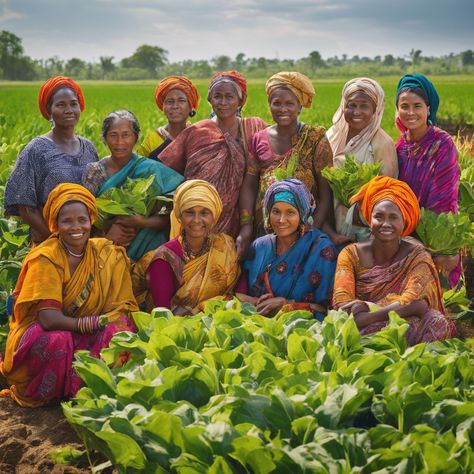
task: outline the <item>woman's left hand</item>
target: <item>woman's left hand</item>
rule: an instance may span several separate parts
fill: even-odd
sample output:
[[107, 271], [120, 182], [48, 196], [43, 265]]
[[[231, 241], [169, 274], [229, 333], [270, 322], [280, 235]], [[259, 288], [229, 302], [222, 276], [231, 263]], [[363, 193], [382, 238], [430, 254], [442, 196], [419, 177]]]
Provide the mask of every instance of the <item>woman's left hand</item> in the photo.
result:
[[116, 218], [114, 222], [118, 224], [122, 225], [126, 227], [132, 227], [136, 229], [140, 229], [145, 227], [146, 222], [146, 218], [140, 215], [132, 215], [128, 216], [120, 216]]
[[287, 303], [286, 299], [282, 297], [271, 297], [273, 296], [268, 297], [268, 295], [264, 295], [257, 300], [256, 308], [258, 313], [267, 316], [272, 316]]

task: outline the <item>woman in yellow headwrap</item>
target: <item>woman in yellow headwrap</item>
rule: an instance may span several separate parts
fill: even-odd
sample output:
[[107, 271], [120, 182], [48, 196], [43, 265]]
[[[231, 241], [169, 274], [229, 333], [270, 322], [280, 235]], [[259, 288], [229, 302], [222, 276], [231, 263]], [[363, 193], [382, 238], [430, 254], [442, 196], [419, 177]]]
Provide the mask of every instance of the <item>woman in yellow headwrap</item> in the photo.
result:
[[155, 101], [158, 107], [165, 115], [168, 121], [164, 126], [160, 126], [156, 130], [150, 131], [141, 144], [137, 149], [137, 153], [145, 157], [157, 159], [159, 155], [174, 139], [183, 130], [190, 125], [188, 118], [195, 116], [199, 103], [200, 97], [199, 93], [195, 86], [189, 79], [184, 76], [173, 76], [164, 77], [158, 84], [155, 90]]
[[302, 181], [314, 196], [317, 204], [314, 219], [314, 227], [321, 227], [326, 220], [332, 204], [330, 186], [320, 173], [322, 169], [333, 164], [332, 152], [323, 127], [306, 125], [298, 120], [302, 107], [310, 108], [315, 91], [311, 79], [298, 72], [281, 72], [270, 77], [265, 86], [270, 109], [275, 124], [253, 135], [249, 153], [246, 172], [240, 195], [240, 217], [241, 229], [237, 241], [239, 256], [244, 256], [251, 240], [254, 228], [260, 236], [263, 232], [262, 199], [267, 189], [274, 182], [290, 177], [294, 177]]
[[394, 178], [380, 176], [373, 179], [361, 188], [360, 192], [352, 199], [352, 203], [358, 203], [363, 217], [370, 225], [373, 238], [367, 242], [352, 244], [343, 249], [338, 258], [334, 286], [333, 303], [334, 307], [352, 313], [361, 334], [370, 334], [378, 331], [387, 325], [389, 311], [395, 311], [410, 324], [406, 336], [410, 345], [453, 337], [455, 333], [454, 325], [445, 317], [440, 286], [436, 268], [429, 253], [421, 245], [402, 238], [415, 231], [420, 215], [420, 209], [416, 196], [407, 184]]
[[119, 331], [136, 329], [130, 318], [130, 312], [137, 309], [129, 274], [129, 263], [124, 250], [106, 239], [90, 238], [91, 227], [98, 215], [94, 196], [82, 186], [73, 184], [60, 184], [50, 194], [43, 210], [43, 215], [52, 235], [45, 241], [31, 250], [25, 259], [14, 293], [14, 309], [9, 332], [4, 360], [0, 365], [0, 372], [6, 379], [11, 389], [1, 391], [0, 395], [13, 397], [21, 406], [33, 407], [74, 396], [82, 382], [72, 369], [73, 354], [78, 350], [88, 350], [98, 358], [102, 348], [107, 347], [113, 334]]
[[234, 240], [226, 234], [212, 232], [222, 212], [222, 202], [216, 189], [204, 180], [195, 179], [187, 181], [178, 187], [174, 196], [174, 213], [181, 226], [180, 235], [146, 255], [135, 265], [132, 276], [135, 294], [139, 303], [143, 303], [149, 311], [153, 307], [168, 307], [177, 315], [185, 315], [194, 314], [202, 308], [202, 303], [211, 298], [225, 295], [233, 289], [240, 272], [236, 254]]

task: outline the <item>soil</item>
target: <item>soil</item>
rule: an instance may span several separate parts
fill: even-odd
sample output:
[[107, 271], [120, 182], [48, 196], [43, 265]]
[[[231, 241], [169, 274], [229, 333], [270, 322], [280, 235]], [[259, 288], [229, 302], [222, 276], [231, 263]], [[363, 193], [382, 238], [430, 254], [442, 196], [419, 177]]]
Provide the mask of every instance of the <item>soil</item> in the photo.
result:
[[446, 131], [450, 134], [454, 136], [460, 135], [463, 138], [471, 140], [474, 138], [474, 125], [470, 124], [460, 123], [451, 122], [443, 120], [438, 120], [436, 124], [438, 127]]

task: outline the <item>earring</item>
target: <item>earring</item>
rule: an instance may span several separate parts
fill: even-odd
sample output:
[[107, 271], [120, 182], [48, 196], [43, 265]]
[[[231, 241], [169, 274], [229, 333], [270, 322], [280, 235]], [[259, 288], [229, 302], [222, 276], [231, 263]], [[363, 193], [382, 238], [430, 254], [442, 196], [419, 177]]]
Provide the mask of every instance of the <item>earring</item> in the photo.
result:
[[300, 237], [304, 236], [305, 232], [305, 225], [302, 223], [300, 226]]
[[194, 117], [196, 114], [196, 112], [193, 108], [189, 113], [189, 117]]
[[54, 128], [55, 124], [54, 120], [55, 119], [51, 118], [49, 120], [51, 128], [52, 129]]

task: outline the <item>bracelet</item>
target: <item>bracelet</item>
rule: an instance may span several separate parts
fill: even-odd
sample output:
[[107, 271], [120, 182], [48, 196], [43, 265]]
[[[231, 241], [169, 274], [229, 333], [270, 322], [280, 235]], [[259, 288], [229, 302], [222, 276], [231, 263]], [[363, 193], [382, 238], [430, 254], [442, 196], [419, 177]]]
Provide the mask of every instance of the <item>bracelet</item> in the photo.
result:
[[85, 317], [77, 318], [76, 331], [82, 335], [89, 334], [94, 334], [100, 330], [100, 325], [99, 316], [83, 316]]
[[253, 222], [254, 218], [254, 216], [252, 212], [246, 209], [242, 209], [240, 212], [240, 223], [241, 225], [250, 224]]

